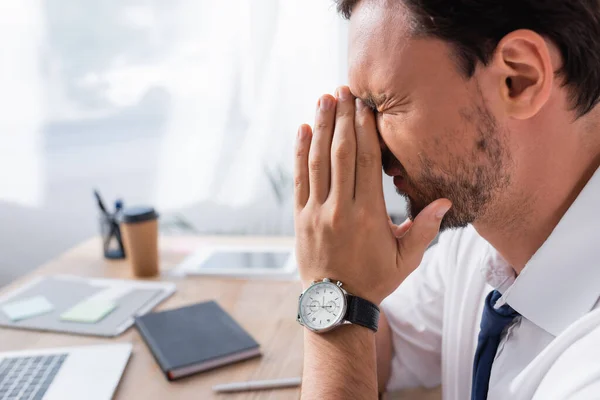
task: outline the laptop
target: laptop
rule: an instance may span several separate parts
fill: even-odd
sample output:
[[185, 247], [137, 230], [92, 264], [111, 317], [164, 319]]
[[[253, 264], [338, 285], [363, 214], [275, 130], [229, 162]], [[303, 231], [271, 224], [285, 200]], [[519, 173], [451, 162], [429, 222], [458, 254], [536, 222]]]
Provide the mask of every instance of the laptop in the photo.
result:
[[0, 400], [110, 400], [113, 396], [131, 354], [132, 345], [128, 343], [118, 344], [86, 346], [0, 353]]

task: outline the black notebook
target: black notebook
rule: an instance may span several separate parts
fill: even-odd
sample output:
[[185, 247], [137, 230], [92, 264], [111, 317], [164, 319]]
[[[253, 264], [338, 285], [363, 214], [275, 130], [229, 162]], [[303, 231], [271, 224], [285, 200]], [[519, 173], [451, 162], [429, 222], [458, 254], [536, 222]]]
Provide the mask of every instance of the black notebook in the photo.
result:
[[214, 301], [210, 301], [172, 310], [147, 314], [136, 318], [135, 323], [136, 327], [147, 344], [168, 380], [174, 380], [200, 372], [260, 355], [260, 345]]

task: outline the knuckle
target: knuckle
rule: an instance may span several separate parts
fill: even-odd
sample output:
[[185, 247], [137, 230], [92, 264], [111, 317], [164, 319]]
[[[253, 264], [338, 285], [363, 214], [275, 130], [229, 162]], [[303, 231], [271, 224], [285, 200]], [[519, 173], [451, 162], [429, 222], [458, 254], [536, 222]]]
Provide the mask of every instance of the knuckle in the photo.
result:
[[363, 167], [370, 167], [374, 166], [376, 158], [374, 154], [367, 152], [361, 152], [357, 154], [357, 158], [356, 162], [358, 166]]
[[336, 111], [336, 118], [339, 119], [345, 119], [349, 120], [354, 119], [354, 110], [350, 107], [339, 107]]
[[308, 154], [308, 152], [306, 148], [302, 146], [298, 146], [295, 154], [297, 159], [304, 159]]
[[366, 223], [370, 218], [369, 217], [369, 213], [366, 207], [359, 207], [356, 212], [356, 217], [360, 224]]
[[315, 207], [312, 200], [310, 198], [306, 205], [301, 209], [297, 213], [295, 219], [295, 226], [296, 230], [305, 233], [314, 231], [314, 227], [318, 224], [319, 220], [318, 211]]
[[367, 111], [365, 111], [364, 109], [361, 111], [356, 112], [355, 117], [355, 124], [360, 127], [362, 127], [366, 125], [367, 121], [367, 115], [368, 117]]
[[323, 220], [320, 213], [318, 212], [312, 212], [310, 216], [310, 221], [307, 228], [308, 228], [308, 231], [312, 236], [317, 230], [321, 230], [323, 227]]
[[294, 232], [297, 236], [300, 233], [302, 233], [304, 228], [302, 215], [304, 210], [304, 209], [301, 205], [297, 204], [296, 205], [294, 211]]
[[353, 217], [355, 225], [359, 226], [363, 232], [371, 232], [373, 227], [373, 220], [370, 211], [365, 207], [358, 207], [355, 211]]
[[351, 157], [353, 152], [353, 151], [352, 147], [347, 143], [344, 142], [340, 143], [334, 147], [333, 152], [334, 157], [340, 160], [345, 160]]
[[323, 161], [319, 158], [313, 158], [309, 160], [309, 169], [314, 172], [321, 171], [323, 168]]
[[311, 224], [307, 223], [304, 221], [297, 221], [295, 225], [295, 233], [297, 237], [301, 237], [305, 238], [312, 237], [314, 234], [314, 228]]
[[326, 121], [324, 120], [320, 120], [316, 122], [315, 127], [317, 131], [321, 131], [329, 128], [330, 124]]
[[304, 177], [300, 175], [296, 175], [294, 178], [294, 186], [297, 190], [303, 188], [305, 183], [304, 181]]
[[347, 223], [347, 216], [343, 209], [338, 206], [333, 206], [328, 216], [329, 226], [333, 231], [336, 231], [344, 228]]

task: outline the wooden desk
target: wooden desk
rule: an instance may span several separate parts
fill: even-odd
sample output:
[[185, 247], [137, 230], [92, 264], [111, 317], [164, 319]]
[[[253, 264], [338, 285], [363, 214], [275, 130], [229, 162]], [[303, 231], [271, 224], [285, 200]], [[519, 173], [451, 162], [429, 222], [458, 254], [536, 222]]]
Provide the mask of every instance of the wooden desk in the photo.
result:
[[[9, 351], [53, 347], [88, 345], [119, 342], [133, 342], [133, 353], [115, 396], [115, 400], [212, 399], [293, 399], [299, 397], [300, 389], [291, 389], [220, 395], [214, 394], [211, 389], [213, 385], [227, 382], [300, 376], [302, 371], [303, 343], [303, 329], [295, 320], [298, 296], [302, 288], [299, 282], [287, 282], [251, 281], [219, 278], [199, 277], [175, 278], [164, 276], [156, 279], [174, 281], [177, 285], [177, 292], [170, 298], [158, 306], [156, 310], [163, 310], [214, 299], [227, 311], [262, 345], [263, 357], [203, 373], [171, 383], [167, 381], [135, 328], [130, 329], [118, 338], [111, 339], [0, 328], [0, 351]], [[91, 239], [1, 290], [1, 295], [23, 284], [36, 276], [46, 276], [56, 274], [71, 274], [80, 276], [125, 279], [133, 278], [126, 261], [105, 261], [101, 255], [101, 243], [99, 239]], [[188, 254], [202, 244], [230, 243], [235, 244], [261, 242], [292, 244], [292, 238], [276, 238], [166, 237], [161, 239], [161, 270], [166, 271], [178, 264]], [[439, 388], [432, 391], [414, 389], [388, 395], [387, 399], [402, 400], [434, 400], [442, 398]]]
[[[302, 371], [302, 346], [303, 330], [295, 320], [298, 297], [292, 294], [300, 293], [301, 285], [297, 282], [283, 282], [251, 281], [203, 277], [189, 277], [182, 279], [163, 277], [157, 279], [173, 281], [177, 284], [177, 292], [169, 299], [158, 306], [158, 311], [214, 299], [240, 323], [262, 346], [263, 357], [199, 374], [173, 383], [167, 381], [135, 328], [130, 329], [118, 338], [111, 339], [0, 328], [0, 351], [122, 342], [133, 342], [133, 352], [115, 396], [117, 400], [205, 399], [216, 398], [239, 399], [287, 399], [299, 397], [299, 389], [294, 389], [222, 395], [215, 395], [211, 389], [214, 384], [255, 379], [267, 379], [300, 376]], [[133, 277], [125, 261], [105, 261], [101, 256], [101, 241], [93, 238], [5, 288], [0, 293], [4, 293], [25, 283], [35, 276], [45, 276], [60, 273], [82, 276], [126, 279]], [[167, 238], [161, 238], [161, 268], [167, 271], [179, 262], [191, 251], [203, 243], [247, 243], [261, 238]], [[268, 238], [269, 242], [293, 243], [291, 238]]]

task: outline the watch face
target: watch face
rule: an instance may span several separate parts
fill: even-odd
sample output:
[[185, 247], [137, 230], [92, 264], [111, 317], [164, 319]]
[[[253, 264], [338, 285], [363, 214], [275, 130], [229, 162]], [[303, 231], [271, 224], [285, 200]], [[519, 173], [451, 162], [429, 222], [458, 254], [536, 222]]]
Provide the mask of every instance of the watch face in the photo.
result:
[[304, 294], [301, 299], [299, 307], [300, 307], [299, 313], [303, 324], [310, 329], [316, 331], [322, 331], [330, 329], [338, 323], [344, 317], [345, 309], [345, 300], [344, 293], [337, 285], [330, 282], [320, 282], [311, 286]]

